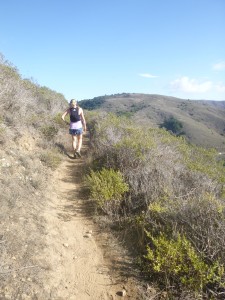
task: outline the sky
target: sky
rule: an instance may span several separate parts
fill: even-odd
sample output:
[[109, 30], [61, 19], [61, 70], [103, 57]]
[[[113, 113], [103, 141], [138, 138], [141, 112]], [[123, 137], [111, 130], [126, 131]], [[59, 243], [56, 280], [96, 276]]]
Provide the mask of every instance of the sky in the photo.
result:
[[0, 0], [0, 53], [19, 70], [22, 78], [28, 78], [41, 85], [63, 94], [68, 101], [73, 98], [78, 100], [89, 99], [100, 96], [122, 93], [133, 93], [156, 94], [188, 99], [225, 100], [225, 0], [35, 0]]

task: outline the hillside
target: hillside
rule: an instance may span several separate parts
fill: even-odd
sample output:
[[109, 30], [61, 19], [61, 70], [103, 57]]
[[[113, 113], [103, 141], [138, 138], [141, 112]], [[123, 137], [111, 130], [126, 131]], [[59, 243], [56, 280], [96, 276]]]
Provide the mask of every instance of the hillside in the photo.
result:
[[85, 111], [89, 132], [85, 136], [81, 159], [75, 159], [71, 154], [71, 142], [67, 127], [60, 117], [68, 104], [63, 95], [21, 77], [17, 69], [2, 59], [0, 66], [0, 185], [1, 192], [0, 235], [0, 299], [24, 300], [33, 299], [94, 299], [141, 299], [184, 299], [221, 299], [225, 294], [225, 250], [225, 179], [224, 174], [225, 160], [217, 151], [198, 147], [157, 127], [171, 115], [183, 122], [187, 134], [188, 125], [198, 124], [195, 131], [201, 136], [206, 131], [205, 127], [223, 137], [224, 119], [224, 102], [204, 101], [191, 101], [156, 95], [128, 94], [99, 97], [81, 102], [81, 106], [94, 112]]
[[117, 117], [114, 113], [94, 112], [90, 114], [89, 127], [91, 134], [92, 169], [87, 178], [87, 184], [92, 199], [94, 199], [98, 210], [106, 214], [109, 222], [123, 230], [130, 244], [134, 245], [139, 255], [140, 268], [152, 284], [153, 281], [161, 290], [163, 286], [167, 295], [164, 299], [181, 299], [185, 300], [196, 299], [224, 299], [225, 292], [224, 255], [225, 209], [225, 175], [224, 171], [225, 161], [214, 149], [207, 149], [191, 144], [184, 139], [173, 135], [167, 131], [160, 128], [150, 128], [131, 122], [129, 118]]
[[205, 147], [214, 147], [221, 151], [225, 150], [225, 101], [188, 100], [159, 95], [143, 94], [128, 94], [124, 93], [115, 95], [98, 97], [92, 99], [80, 101], [80, 105], [84, 108], [93, 110], [94, 109], [101, 110], [127, 116], [139, 124], [142, 124], [151, 127], [158, 127], [165, 120], [172, 116], [183, 123], [183, 130], [187, 139], [192, 143]]
[[[0, 57], [0, 179], [1, 201], [0, 224], [0, 299], [20, 300], [69, 299], [119, 299], [125, 277], [119, 274], [122, 268], [128, 268], [128, 261], [124, 250], [120, 250], [106, 232], [100, 232], [93, 222], [93, 209], [82, 193], [83, 189], [81, 180], [83, 171], [85, 167], [85, 159], [75, 160], [70, 157], [71, 142], [67, 133], [68, 129], [61, 119], [61, 114], [69, 105], [63, 95], [22, 77], [14, 66]], [[133, 281], [130, 287], [126, 279], [126, 285], [135, 300], [136, 299]], [[118, 260], [118, 268], [113, 270], [113, 264]], [[88, 146], [88, 136], [85, 136], [85, 142]], [[113, 249], [107, 246], [113, 243]]]

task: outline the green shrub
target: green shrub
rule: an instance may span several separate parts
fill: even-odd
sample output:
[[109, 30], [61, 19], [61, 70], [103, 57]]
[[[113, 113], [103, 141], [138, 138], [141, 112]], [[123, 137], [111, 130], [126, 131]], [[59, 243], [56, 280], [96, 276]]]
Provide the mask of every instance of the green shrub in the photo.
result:
[[[141, 250], [146, 249], [147, 239], [146, 241], [145, 229], [153, 235], [151, 242], [154, 247], [148, 249], [146, 258], [149, 269], [159, 275], [159, 280], [164, 274], [172, 288], [174, 283], [180, 284], [194, 290], [200, 289], [209, 283], [219, 282], [223, 272], [223, 267], [217, 262], [224, 263], [225, 211], [224, 201], [225, 189], [225, 176], [223, 163], [219, 162], [217, 152], [211, 149], [205, 149], [190, 144], [183, 138], [172, 135], [164, 129], [155, 129], [138, 127], [127, 119], [105, 114], [94, 118], [90, 125], [92, 152], [93, 161], [100, 164], [95, 169], [108, 168], [119, 170], [129, 185], [129, 190], [125, 197], [130, 200], [123, 201], [123, 210], [127, 212], [126, 217], [134, 220], [133, 232], [137, 232], [136, 243]], [[98, 183], [100, 189], [96, 193], [96, 197], [100, 197], [102, 182]], [[102, 207], [107, 211], [105, 204], [111, 201], [99, 201]], [[174, 237], [174, 233], [180, 237], [176, 239], [167, 237]], [[158, 236], [158, 232], [162, 232], [162, 237]], [[114, 214], [111, 219], [115, 221]]]
[[135, 113], [124, 111], [118, 111], [116, 114], [121, 117], [131, 118], [134, 114]]
[[179, 134], [181, 131], [183, 127], [183, 125], [180, 121], [173, 117], [169, 117], [171, 118], [165, 120], [160, 126], [161, 127], [167, 128], [166, 129], [171, 131], [175, 134]]
[[118, 171], [114, 171], [113, 169], [106, 169], [104, 168], [100, 171], [91, 171], [90, 174], [85, 177], [86, 182], [89, 189], [91, 198], [97, 203], [97, 207], [101, 208], [105, 212], [110, 214], [114, 211], [117, 211], [121, 201], [124, 193], [128, 191], [128, 185], [124, 181], [122, 174]]
[[55, 169], [58, 167], [61, 162], [61, 158], [59, 154], [55, 151], [49, 150], [45, 151], [40, 155], [40, 160], [47, 166], [54, 170]]
[[52, 125], [48, 126], [47, 125], [41, 128], [41, 130], [42, 134], [44, 135], [46, 139], [50, 139], [50, 140], [54, 138], [58, 132], [58, 129], [54, 126], [50, 126]]
[[92, 99], [88, 99], [80, 101], [79, 104], [83, 109], [92, 110], [100, 108], [104, 103], [105, 102], [105, 98], [107, 97], [103, 96], [98, 96], [100, 97], [95, 97]]
[[56, 124], [60, 125], [63, 125], [64, 123], [64, 122], [61, 117], [61, 113], [56, 114], [53, 118], [53, 120]]
[[154, 237], [147, 232], [148, 237], [151, 239], [152, 247], [147, 246], [147, 253], [145, 257], [149, 265], [148, 271], [156, 273], [164, 278], [166, 285], [171, 284], [183, 285], [191, 290], [200, 292], [208, 284], [221, 282], [224, 272], [224, 268], [217, 262], [215, 262], [211, 265], [207, 264], [197, 253], [189, 241], [185, 237], [184, 235], [180, 235], [175, 239], [167, 238], [164, 234]]
[[[65, 122], [63, 121], [61, 117], [61, 113], [56, 114], [53, 118], [53, 122], [61, 126], [65, 126]], [[70, 122], [70, 119], [68, 114], [65, 119], [67, 122]]]

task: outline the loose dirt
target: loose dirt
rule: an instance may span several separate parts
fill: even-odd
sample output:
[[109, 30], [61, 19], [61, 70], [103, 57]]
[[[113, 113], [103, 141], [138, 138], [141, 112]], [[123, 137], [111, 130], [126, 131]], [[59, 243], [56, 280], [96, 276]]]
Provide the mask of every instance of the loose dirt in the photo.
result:
[[[137, 295], [137, 291], [131, 278], [132, 268], [132, 262], [128, 257], [125, 250], [123, 250], [109, 234], [102, 232], [98, 226], [93, 221], [93, 207], [91, 203], [83, 193], [82, 178], [85, 158], [85, 152], [88, 146], [88, 140], [85, 136], [83, 152], [84, 156], [75, 160], [66, 150], [65, 155], [65, 159], [59, 168], [55, 171], [53, 181], [54, 187], [48, 207], [46, 209], [44, 216], [48, 221], [46, 225], [47, 233], [47, 245], [44, 256], [48, 258], [49, 268], [47, 275], [45, 289], [50, 297], [50, 299], [80, 300], [133, 299], [140, 299]], [[68, 150], [71, 147], [67, 145]]]
[[103, 222], [99, 223], [99, 219], [96, 215], [93, 203], [88, 198], [83, 185], [83, 177], [85, 165], [88, 158], [88, 135], [84, 139], [84, 146], [82, 150], [83, 157], [75, 160], [71, 155], [70, 137], [62, 133], [59, 139], [58, 145], [63, 152], [62, 161], [58, 168], [54, 171], [45, 167], [39, 159], [40, 151], [37, 139], [30, 140], [29, 135], [20, 140], [6, 151], [0, 150], [1, 163], [0, 186], [2, 190], [1, 196], [0, 233], [0, 300], [105, 300], [132, 299], [136, 300], [147, 299], [143, 296], [143, 291], [134, 266], [132, 257], [122, 238], [116, 237]]

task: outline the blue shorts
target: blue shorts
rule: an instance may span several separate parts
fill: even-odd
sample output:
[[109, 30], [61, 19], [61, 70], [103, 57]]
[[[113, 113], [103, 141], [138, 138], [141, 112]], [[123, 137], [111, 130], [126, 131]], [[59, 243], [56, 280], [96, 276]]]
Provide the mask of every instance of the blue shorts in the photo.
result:
[[79, 129], [69, 129], [69, 134], [74, 135], [81, 135], [83, 133], [83, 129], [81, 128]]

